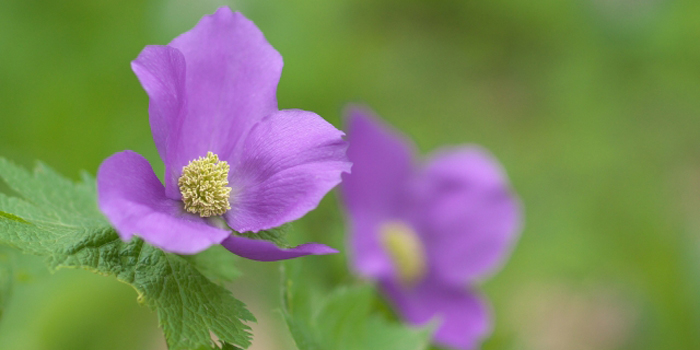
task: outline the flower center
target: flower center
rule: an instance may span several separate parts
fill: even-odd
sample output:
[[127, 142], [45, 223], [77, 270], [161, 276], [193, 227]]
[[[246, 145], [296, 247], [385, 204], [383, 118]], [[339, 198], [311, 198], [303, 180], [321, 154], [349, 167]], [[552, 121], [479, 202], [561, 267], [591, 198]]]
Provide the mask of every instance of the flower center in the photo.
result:
[[400, 280], [406, 286], [411, 286], [420, 281], [427, 271], [427, 263], [422, 242], [414, 230], [408, 225], [399, 221], [384, 222], [380, 227], [380, 238], [381, 242], [391, 258]]
[[228, 185], [228, 175], [230, 167], [226, 161], [220, 161], [217, 155], [209, 151], [206, 157], [200, 157], [197, 159], [190, 161], [188, 165], [183, 167], [182, 174], [178, 180], [178, 184], [186, 210], [192, 213], [197, 213], [202, 217], [220, 216], [230, 209], [231, 209], [229, 200], [231, 189]]

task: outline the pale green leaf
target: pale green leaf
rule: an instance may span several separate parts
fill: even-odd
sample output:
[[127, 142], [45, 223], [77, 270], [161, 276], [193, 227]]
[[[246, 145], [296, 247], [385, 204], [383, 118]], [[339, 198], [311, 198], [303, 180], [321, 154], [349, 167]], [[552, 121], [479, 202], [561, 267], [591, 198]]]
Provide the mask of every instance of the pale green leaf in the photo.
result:
[[282, 296], [282, 313], [294, 340], [300, 350], [318, 350], [325, 349], [320, 345], [318, 338], [313, 331], [312, 316], [314, 307], [311, 302], [311, 298], [309, 298], [309, 293], [305, 293], [299, 290], [293, 279], [283, 277]]
[[283, 314], [299, 350], [362, 350], [371, 349], [394, 350], [423, 350], [428, 349], [433, 330], [431, 326], [420, 328], [411, 327], [387, 321], [372, 309], [375, 298], [374, 288], [369, 285], [338, 288], [330, 295], [314, 304], [315, 298], [309, 296], [309, 288], [297, 284], [295, 278], [287, 279], [283, 289]]
[[4, 219], [21, 223], [29, 224], [30, 223], [26, 221], [21, 218], [16, 216], [9, 213], [4, 212], [0, 211], [0, 218]]
[[6, 306], [10, 298], [14, 281], [15, 271], [14, 273], [13, 255], [9, 248], [0, 246], [0, 321]]

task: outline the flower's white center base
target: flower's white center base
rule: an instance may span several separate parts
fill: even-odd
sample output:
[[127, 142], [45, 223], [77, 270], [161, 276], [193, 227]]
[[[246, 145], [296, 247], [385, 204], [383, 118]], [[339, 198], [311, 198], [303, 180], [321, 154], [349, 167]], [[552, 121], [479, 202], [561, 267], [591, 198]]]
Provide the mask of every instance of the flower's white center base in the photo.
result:
[[393, 264], [396, 271], [402, 284], [406, 286], [410, 286], [414, 285], [424, 277], [427, 271], [427, 263], [423, 245], [420, 239], [414, 230], [408, 224], [398, 221], [392, 221], [381, 224], [379, 232], [381, 242], [392, 259]]
[[218, 155], [208, 152], [206, 157], [199, 157], [198, 159], [190, 161], [188, 165], [183, 167], [182, 175], [178, 180], [178, 184], [186, 210], [192, 213], [197, 213], [202, 217], [219, 216], [231, 209], [229, 200], [231, 189], [228, 185], [228, 175], [230, 168], [226, 161], [219, 161]]

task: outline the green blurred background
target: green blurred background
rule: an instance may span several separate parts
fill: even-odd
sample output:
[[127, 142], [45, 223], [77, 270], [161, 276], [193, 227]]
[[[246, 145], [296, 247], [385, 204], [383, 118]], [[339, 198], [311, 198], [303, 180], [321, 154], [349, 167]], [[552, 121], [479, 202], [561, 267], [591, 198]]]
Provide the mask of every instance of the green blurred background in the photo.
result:
[[[496, 312], [496, 330], [483, 349], [581, 350], [634, 349], [700, 349], [700, 3], [696, 0], [254, 0], [239, 1], [187, 0], [1, 0], [0, 5], [0, 155], [28, 167], [38, 158], [73, 179], [81, 168], [94, 174], [102, 159], [119, 150], [132, 149], [146, 156], [160, 174], [163, 170], [148, 128], [147, 98], [128, 65], [146, 44], [165, 44], [221, 5], [227, 5], [253, 19], [286, 62], [278, 92], [279, 107], [313, 110], [340, 127], [342, 107], [348, 102], [366, 102], [389, 122], [413, 138], [423, 153], [448, 144], [477, 143], [487, 147], [502, 161], [526, 208], [525, 229], [511, 259], [501, 273], [482, 285]], [[155, 314], [136, 303], [136, 292], [115, 280], [69, 269], [50, 275], [35, 258], [24, 257], [13, 297], [0, 324], [0, 349], [165, 349]], [[294, 349], [278, 311], [278, 263], [239, 262], [245, 275], [230, 286], [260, 319], [253, 349]], [[296, 224], [294, 242], [315, 240], [343, 247], [343, 225], [336, 198], [330, 195], [318, 210]], [[326, 285], [351, 282], [343, 255], [305, 258]]]

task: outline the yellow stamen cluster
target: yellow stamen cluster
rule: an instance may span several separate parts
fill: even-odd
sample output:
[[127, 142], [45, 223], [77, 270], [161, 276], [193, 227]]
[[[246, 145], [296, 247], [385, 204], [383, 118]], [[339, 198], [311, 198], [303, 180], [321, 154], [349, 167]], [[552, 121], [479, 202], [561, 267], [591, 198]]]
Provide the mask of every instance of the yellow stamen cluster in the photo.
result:
[[406, 286], [410, 286], [414, 285], [424, 277], [427, 271], [427, 262], [422, 242], [414, 230], [408, 225], [399, 221], [391, 221], [380, 226], [380, 240], [386, 250], [391, 258], [394, 266], [401, 282]]
[[183, 167], [182, 174], [178, 181], [178, 184], [186, 210], [192, 213], [197, 213], [202, 217], [220, 216], [231, 209], [229, 200], [231, 189], [228, 185], [228, 174], [230, 169], [229, 164], [225, 161], [219, 161], [218, 155], [208, 152], [206, 157], [199, 157], [198, 159], [190, 161], [188, 165]]

